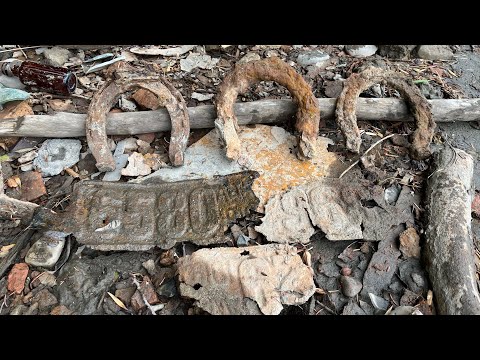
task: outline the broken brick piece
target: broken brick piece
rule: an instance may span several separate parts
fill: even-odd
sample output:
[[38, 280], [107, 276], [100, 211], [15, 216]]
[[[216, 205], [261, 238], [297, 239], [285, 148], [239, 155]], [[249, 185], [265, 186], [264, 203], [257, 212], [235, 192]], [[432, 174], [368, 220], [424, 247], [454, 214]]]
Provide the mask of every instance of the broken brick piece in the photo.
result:
[[155, 110], [159, 108], [159, 102], [157, 96], [156, 96], [151, 92], [147, 90], [143, 89], [138, 89], [132, 97], [138, 105], [139, 105], [144, 108], [152, 110]]
[[28, 275], [29, 269], [28, 265], [25, 263], [19, 263], [14, 265], [8, 276], [7, 283], [7, 290], [16, 294], [21, 294], [23, 290], [25, 285], [25, 281]]
[[26, 201], [30, 201], [34, 200], [47, 193], [45, 185], [42, 178], [42, 173], [35, 171], [29, 171], [20, 174], [20, 178], [22, 186], [21, 189], [21, 200]]

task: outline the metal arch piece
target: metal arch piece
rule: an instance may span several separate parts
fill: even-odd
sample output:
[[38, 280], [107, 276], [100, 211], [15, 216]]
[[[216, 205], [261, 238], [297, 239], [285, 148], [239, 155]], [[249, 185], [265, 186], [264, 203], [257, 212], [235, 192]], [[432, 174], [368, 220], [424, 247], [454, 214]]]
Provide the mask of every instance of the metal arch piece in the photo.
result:
[[99, 171], [113, 171], [115, 167], [115, 162], [107, 144], [106, 124], [107, 114], [114, 105], [118, 97], [125, 92], [141, 88], [156, 94], [160, 106], [166, 107], [172, 122], [171, 140], [169, 147], [169, 156], [171, 163], [175, 166], [183, 166], [184, 158], [184, 153], [188, 140], [190, 130], [188, 110], [181, 94], [168, 81], [157, 76], [151, 76], [130, 72], [131, 68], [124, 64], [118, 63], [113, 65], [109, 75], [115, 75], [117, 79], [110, 78], [94, 95], [90, 104], [86, 121], [86, 132], [87, 142], [92, 153], [96, 160], [96, 165]]
[[399, 92], [401, 96], [405, 98], [408, 105], [412, 112], [415, 120], [416, 129], [413, 135], [410, 151], [412, 158], [419, 160], [428, 158], [431, 154], [429, 147], [433, 137], [436, 125], [432, 117], [431, 106], [416, 86], [409, 84], [404, 77], [392, 71], [387, 71], [374, 67], [370, 67], [357, 74], [353, 74], [345, 81], [342, 93], [338, 98], [335, 112], [337, 122], [346, 140], [347, 149], [353, 152], [359, 153], [361, 142], [360, 134], [357, 123], [356, 112], [357, 99], [361, 93], [376, 83], [384, 82]]
[[237, 120], [234, 111], [234, 103], [239, 93], [243, 93], [252, 85], [261, 81], [274, 81], [288, 89], [297, 105], [295, 128], [298, 132], [299, 148], [298, 157], [302, 160], [313, 158], [319, 129], [320, 111], [317, 100], [313, 94], [311, 87], [295, 69], [276, 56], [265, 59], [249, 62], [245, 64], [236, 64], [234, 70], [226, 76], [220, 87], [216, 100], [217, 118], [215, 122], [215, 126], [226, 148], [226, 157], [236, 161], [240, 155], [241, 147], [237, 132], [239, 130]]

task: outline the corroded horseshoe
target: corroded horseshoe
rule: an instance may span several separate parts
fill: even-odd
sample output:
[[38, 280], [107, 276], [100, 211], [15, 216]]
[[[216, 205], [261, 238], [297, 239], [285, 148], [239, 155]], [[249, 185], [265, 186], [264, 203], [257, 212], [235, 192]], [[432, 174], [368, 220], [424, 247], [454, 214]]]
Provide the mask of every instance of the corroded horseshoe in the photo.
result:
[[184, 152], [187, 145], [190, 130], [188, 110], [181, 94], [165, 79], [138, 74], [129, 73], [130, 68], [125, 65], [115, 66], [112, 72], [119, 78], [109, 80], [95, 93], [90, 104], [86, 121], [86, 132], [87, 142], [92, 153], [96, 160], [96, 165], [99, 171], [113, 171], [115, 167], [115, 162], [107, 143], [106, 124], [107, 114], [114, 105], [120, 95], [128, 91], [142, 88], [151, 92], [157, 96], [160, 106], [166, 107], [171, 119], [172, 127], [169, 149], [169, 159], [174, 166], [182, 166], [184, 161]]
[[234, 104], [238, 94], [246, 91], [250, 86], [263, 80], [268, 81], [274, 81], [287, 88], [298, 106], [296, 117], [295, 129], [299, 132], [299, 148], [298, 157], [302, 160], [313, 158], [319, 129], [320, 112], [317, 100], [314, 96], [310, 86], [296, 70], [276, 56], [262, 60], [254, 61], [243, 64], [236, 64], [234, 70], [227, 75], [219, 88], [219, 92], [216, 99], [217, 117], [215, 121], [215, 126], [226, 148], [226, 157], [235, 161], [240, 157], [241, 147], [237, 132], [239, 129], [236, 117], [234, 113]]
[[433, 137], [436, 125], [432, 118], [431, 106], [417, 87], [408, 83], [406, 79], [392, 71], [386, 71], [374, 67], [370, 67], [359, 73], [353, 74], [345, 81], [343, 90], [337, 101], [336, 110], [336, 116], [337, 122], [346, 140], [347, 149], [353, 152], [359, 153], [360, 149], [361, 141], [360, 133], [357, 125], [356, 110], [357, 99], [362, 92], [377, 83], [384, 82], [393, 88], [397, 90], [406, 101], [413, 114], [416, 125], [416, 129], [413, 136], [410, 152], [413, 159], [420, 160], [428, 158], [431, 154], [429, 147]]

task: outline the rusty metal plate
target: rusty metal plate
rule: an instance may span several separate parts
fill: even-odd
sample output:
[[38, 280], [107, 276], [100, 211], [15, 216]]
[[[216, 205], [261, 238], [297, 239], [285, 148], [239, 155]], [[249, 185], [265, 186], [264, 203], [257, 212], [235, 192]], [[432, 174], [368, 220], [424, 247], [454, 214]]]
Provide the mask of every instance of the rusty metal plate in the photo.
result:
[[74, 190], [73, 201], [66, 212], [48, 224], [49, 228], [73, 233], [78, 242], [99, 250], [146, 250], [156, 245], [165, 249], [170, 248], [178, 242], [189, 241], [199, 245], [222, 243], [228, 239], [224, 234], [231, 222], [238, 218], [248, 215], [250, 210], [256, 209], [259, 201], [251, 190], [252, 184], [259, 173], [247, 171], [225, 176], [221, 176], [208, 180], [192, 180], [169, 183], [136, 184], [128, 183], [110, 183], [94, 181], [86, 181], [78, 183]]

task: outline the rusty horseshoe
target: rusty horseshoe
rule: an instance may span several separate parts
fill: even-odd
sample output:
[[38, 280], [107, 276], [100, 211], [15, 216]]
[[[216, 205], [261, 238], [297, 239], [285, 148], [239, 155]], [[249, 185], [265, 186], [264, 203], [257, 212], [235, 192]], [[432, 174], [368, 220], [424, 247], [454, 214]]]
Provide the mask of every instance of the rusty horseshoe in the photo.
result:
[[296, 115], [295, 129], [298, 131], [299, 149], [297, 156], [302, 160], [311, 159], [314, 154], [316, 141], [319, 129], [320, 111], [317, 100], [313, 94], [310, 86], [295, 69], [276, 56], [265, 59], [249, 62], [245, 64], [236, 64], [232, 72], [227, 75], [220, 86], [216, 100], [217, 118], [215, 122], [215, 126], [226, 149], [226, 157], [235, 161], [239, 158], [241, 150], [240, 141], [237, 133], [239, 129], [236, 117], [234, 113], [234, 103], [239, 93], [243, 93], [252, 85], [261, 81], [275, 81], [288, 89], [298, 107]]
[[359, 153], [361, 142], [360, 132], [357, 124], [356, 111], [357, 99], [361, 92], [378, 83], [384, 82], [388, 85], [397, 90], [406, 101], [413, 114], [416, 124], [416, 128], [413, 134], [410, 152], [413, 159], [420, 160], [428, 158], [431, 154], [429, 147], [433, 137], [436, 126], [431, 111], [431, 106], [416, 86], [408, 83], [406, 79], [397, 73], [373, 67], [370, 67], [359, 73], [353, 74], [345, 81], [343, 90], [337, 101], [336, 110], [336, 120], [346, 140], [347, 149], [353, 152]]
[[150, 91], [158, 97], [159, 107], [164, 106], [171, 117], [172, 127], [169, 149], [169, 159], [174, 166], [182, 166], [184, 161], [184, 153], [188, 140], [190, 129], [188, 111], [184, 100], [180, 92], [171, 85], [166, 79], [135, 72], [132, 67], [122, 62], [113, 65], [107, 70], [110, 78], [95, 94], [90, 104], [86, 121], [86, 135], [88, 145], [96, 161], [96, 165], [99, 171], [113, 171], [115, 167], [115, 162], [107, 143], [106, 124], [107, 114], [114, 105], [120, 95], [126, 92], [140, 88]]

